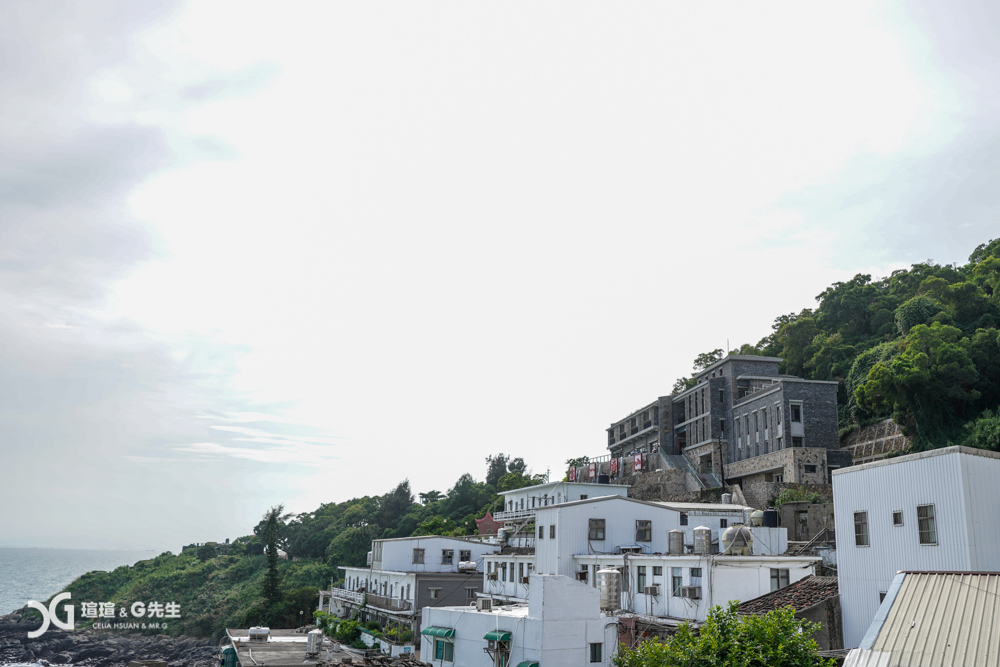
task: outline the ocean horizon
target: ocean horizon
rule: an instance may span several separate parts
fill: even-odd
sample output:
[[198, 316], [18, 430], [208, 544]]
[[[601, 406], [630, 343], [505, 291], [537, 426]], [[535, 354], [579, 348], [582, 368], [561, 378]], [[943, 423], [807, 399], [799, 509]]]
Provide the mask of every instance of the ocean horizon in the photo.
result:
[[159, 553], [153, 550], [106, 550], [12, 547], [0, 547], [0, 615], [7, 614], [25, 606], [29, 600], [44, 601], [67, 586], [80, 576], [93, 570], [110, 571], [123, 565], [131, 565], [139, 561], [155, 558]]

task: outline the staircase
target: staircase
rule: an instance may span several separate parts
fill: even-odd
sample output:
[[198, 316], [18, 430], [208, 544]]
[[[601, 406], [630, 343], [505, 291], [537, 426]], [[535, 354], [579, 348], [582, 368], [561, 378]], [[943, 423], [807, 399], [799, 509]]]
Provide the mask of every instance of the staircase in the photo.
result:
[[700, 489], [705, 489], [721, 487], [722, 485], [721, 481], [715, 472], [700, 473], [692, 462], [685, 455], [664, 455], [665, 462], [671, 467], [686, 470], [689, 477], [696, 481]]

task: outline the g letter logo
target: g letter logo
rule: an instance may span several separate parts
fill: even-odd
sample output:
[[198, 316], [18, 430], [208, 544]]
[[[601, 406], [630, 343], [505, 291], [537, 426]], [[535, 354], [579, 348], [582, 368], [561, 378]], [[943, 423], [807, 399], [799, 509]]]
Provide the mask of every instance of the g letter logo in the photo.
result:
[[47, 608], [41, 603], [33, 600], [28, 602], [28, 606], [37, 610], [42, 614], [43, 622], [40, 628], [34, 631], [28, 632], [28, 638], [36, 638], [47, 632], [51, 623], [62, 630], [71, 630], [75, 629], [75, 611], [72, 605], [65, 606], [67, 618], [65, 623], [59, 620], [56, 613], [58, 604], [63, 601], [71, 598], [71, 593], [65, 592], [54, 597]]

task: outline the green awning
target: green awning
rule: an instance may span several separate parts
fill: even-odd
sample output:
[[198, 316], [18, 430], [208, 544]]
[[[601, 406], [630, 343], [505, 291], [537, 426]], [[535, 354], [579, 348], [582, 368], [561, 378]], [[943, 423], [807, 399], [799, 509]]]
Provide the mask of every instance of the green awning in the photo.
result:
[[421, 634], [426, 635], [443, 638], [453, 638], [455, 633], [454, 629], [450, 628], [432, 627], [422, 628]]
[[503, 641], [510, 641], [511, 637], [512, 636], [510, 632], [502, 631], [491, 631], [485, 635], [484, 639], [488, 640]]
[[518, 664], [517, 667], [539, 667], [539, 663], [536, 661], [525, 661]]

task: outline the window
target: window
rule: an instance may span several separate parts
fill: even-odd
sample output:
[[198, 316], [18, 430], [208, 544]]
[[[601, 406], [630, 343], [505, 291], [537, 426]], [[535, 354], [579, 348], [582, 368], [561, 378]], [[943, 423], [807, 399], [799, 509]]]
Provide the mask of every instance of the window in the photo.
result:
[[776, 409], [776, 422], [779, 426], [782, 422], [782, 408], [783, 407], [779, 406]]
[[902, 510], [892, 511], [892, 523], [894, 527], [903, 526], [903, 514]]
[[789, 569], [770, 569], [771, 591], [776, 591], [789, 585]]
[[720, 437], [725, 438], [726, 436], [726, 419], [720, 419], [719, 422]]
[[934, 505], [921, 505], [917, 507], [918, 531], [920, 544], [927, 545], [936, 545], [937, 541]]
[[817, 465], [805, 465], [804, 468], [804, 472], [807, 473], [816, 473], [817, 469]]
[[719, 389], [718, 392], [718, 398], [719, 402], [724, 402], [724, 389]]
[[588, 539], [594, 541], [603, 541], [605, 538], [605, 519], [589, 519], [589, 530]]
[[651, 542], [652, 535], [651, 520], [636, 520], [636, 525], [635, 542]]
[[414, 548], [412, 560], [413, 564], [424, 564], [424, 549], [420, 548]]
[[671, 584], [672, 596], [679, 597], [680, 595], [680, 590], [683, 584], [682, 568], [674, 567], [671, 570]]
[[803, 447], [803, 438], [801, 437], [792, 437], [792, 442], [791, 446], [794, 447]]
[[790, 416], [791, 422], [796, 423], [802, 423], [802, 408], [801, 404], [792, 403], [794, 404], [790, 404]]
[[471, 550], [460, 550], [460, 561], [467, 562], [472, 560], [471, 555]]
[[638, 566], [636, 576], [637, 587], [637, 591], [642, 591], [646, 586], [646, 566]]
[[722, 518], [720, 520], [720, 528], [727, 528], [728, 526], [728, 519]]
[[442, 555], [441, 564], [452, 564], [454, 557], [454, 550], [446, 549], [442, 551]]
[[602, 662], [602, 643], [590, 643], [590, 663], [598, 663]]
[[435, 659], [441, 661], [454, 662], [454, 645], [452, 642], [440, 639], [435, 639]]
[[661, 577], [662, 575], [662, 566], [653, 566], [652, 571], [653, 577]]
[[500, 580], [505, 582], [507, 579], [507, 562], [503, 562], [499, 564], [501, 569], [501, 573]]
[[702, 568], [690, 568], [690, 573], [691, 585], [701, 585]]
[[688, 517], [687, 513], [681, 512], [680, 515], [680, 525], [685, 526], [689, 525], [688, 524]]
[[584, 494], [581, 494], [580, 496], [580, 500], [583, 500], [588, 499], [588, 495]]
[[475, 599], [476, 595], [476, 588], [472, 587], [472, 588], [467, 587], [466, 589], [467, 595], [467, 599], [472, 600], [470, 599]]
[[430, 599], [438, 599], [440, 592], [440, 587], [432, 587], [428, 589], [429, 591], [429, 595]]
[[544, 525], [539, 525], [538, 528], [538, 538], [540, 539], [544, 539]]
[[867, 512], [855, 512], [854, 515], [855, 539], [856, 546], [869, 546], [869, 540], [867, 516]]
[[556, 526], [553, 524], [549, 526], [549, 537], [553, 540], [556, 536]]
[[884, 600], [888, 592], [884, 591], [880, 591], [878, 595], [879, 595], [879, 603], [881, 604]]

